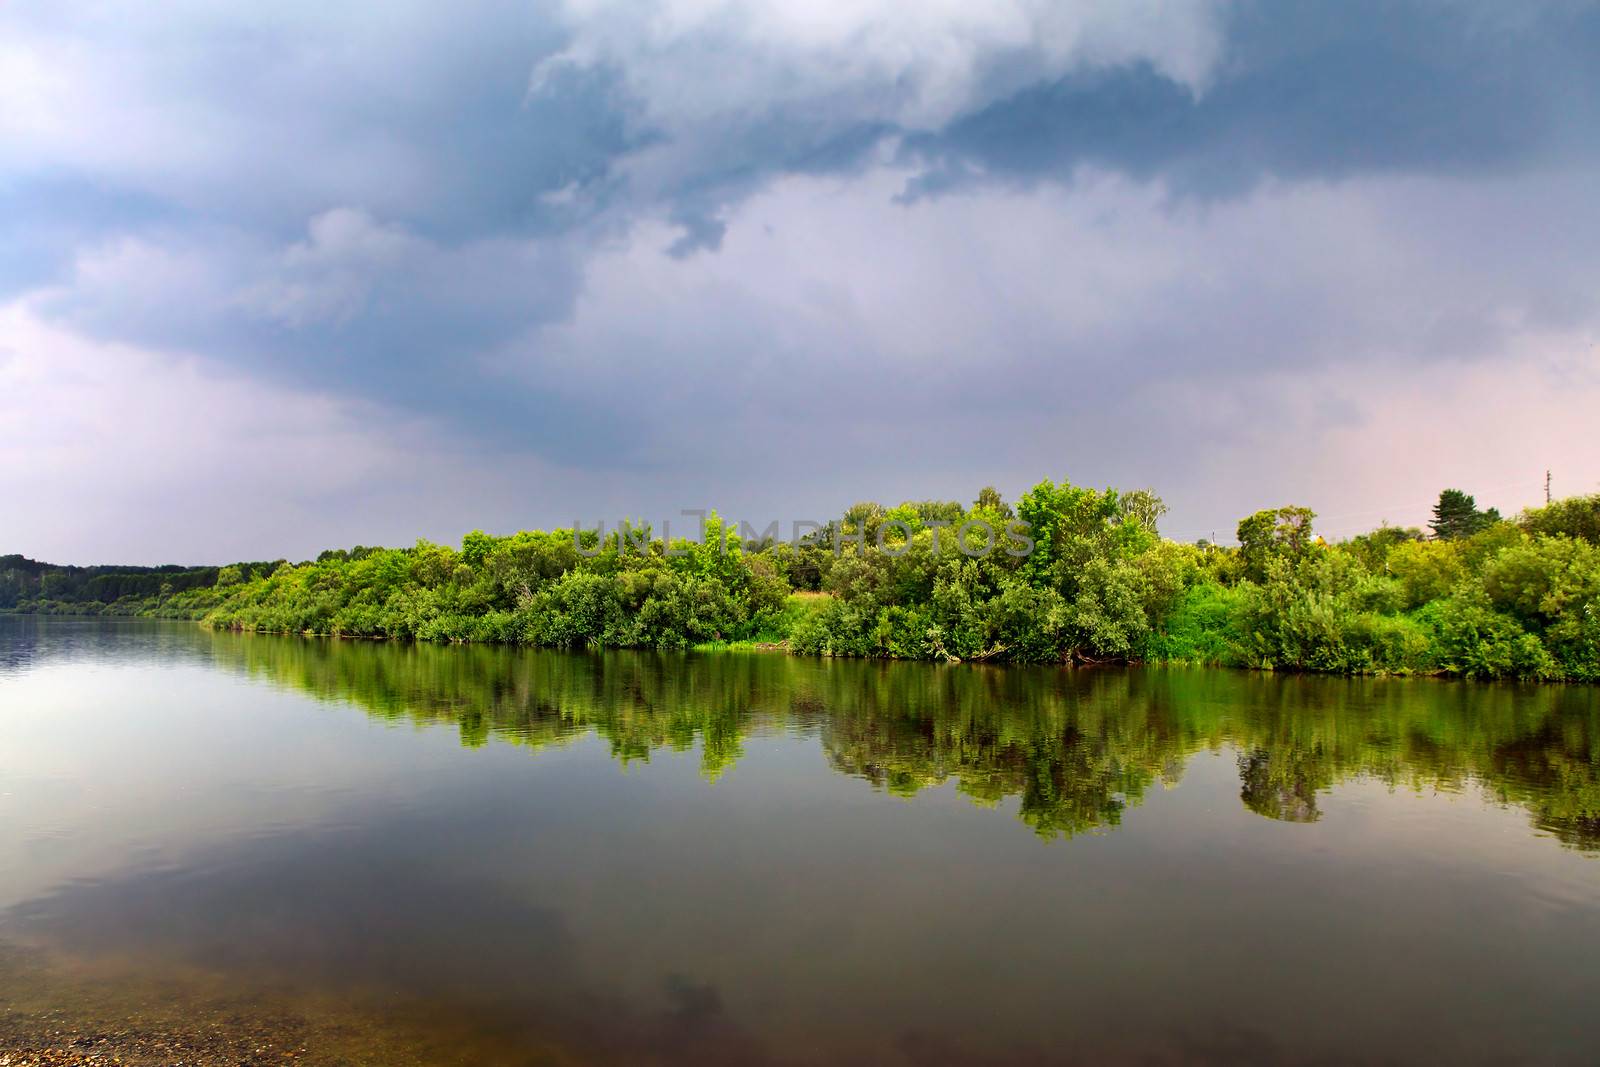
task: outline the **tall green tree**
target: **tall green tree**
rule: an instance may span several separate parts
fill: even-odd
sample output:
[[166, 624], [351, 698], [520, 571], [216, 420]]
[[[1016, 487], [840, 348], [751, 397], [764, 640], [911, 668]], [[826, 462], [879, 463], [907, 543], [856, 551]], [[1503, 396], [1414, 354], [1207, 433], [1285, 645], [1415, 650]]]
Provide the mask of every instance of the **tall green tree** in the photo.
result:
[[982, 487], [975, 501], [975, 509], [995, 513], [1007, 518], [1012, 517], [1013, 511], [1010, 505], [1005, 502], [1000, 492], [993, 485]]
[[1310, 546], [1315, 511], [1297, 505], [1259, 511], [1239, 522], [1236, 532], [1247, 574], [1257, 582], [1263, 578], [1268, 560], [1277, 556], [1293, 556], [1301, 554]]
[[1433, 517], [1429, 524], [1436, 537], [1446, 540], [1456, 540], [1469, 537], [1501, 520], [1497, 509], [1478, 510], [1474, 497], [1458, 489], [1449, 488], [1441, 491], [1438, 501], [1433, 509]]

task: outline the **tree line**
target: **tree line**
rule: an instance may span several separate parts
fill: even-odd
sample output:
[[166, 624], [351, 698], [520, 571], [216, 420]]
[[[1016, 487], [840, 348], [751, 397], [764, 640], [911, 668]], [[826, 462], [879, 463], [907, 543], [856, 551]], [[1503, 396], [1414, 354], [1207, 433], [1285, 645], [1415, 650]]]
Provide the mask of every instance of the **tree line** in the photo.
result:
[[[799, 541], [742, 537], [713, 513], [699, 538], [665, 540], [638, 526], [625, 547], [590, 530], [526, 531], [500, 538], [474, 530], [457, 547], [418, 541], [412, 548], [338, 548], [305, 563], [247, 563], [217, 568], [71, 568], [0, 556], [0, 610], [199, 618], [211, 627], [271, 632], [568, 647], [658, 647], [768, 643], [809, 655], [1041, 663], [1172, 662], [1338, 673], [1421, 673], [1600, 681], [1600, 494], [1561, 500], [1508, 520], [1456, 488], [1442, 492], [1427, 530], [1388, 526], [1333, 544], [1316, 535], [1314, 512], [1295, 505], [1263, 510], [1239, 521], [1236, 546], [1172, 541], [1158, 533], [1165, 505], [1150, 491], [1098, 489], [1044, 480], [1011, 503], [988, 487], [971, 503], [915, 500], [891, 507], [865, 501]], [[1030, 552], [953, 552], [949, 527], [970, 523], [1001, 531], [1026, 526]]]
[[[220, 568], [215, 566], [190, 567], [170, 565], [148, 567], [121, 565], [80, 567], [39, 562], [17, 554], [0, 555], [0, 611], [25, 611], [67, 606], [99, 608], [134, 602], [142, 609], [150, 600], [163, 601], [175, 594], [216, 586]], [[241, 572], [247, 570], [253, 575], [269, 574], [286, 561], [260, 562], [233, 565]]]

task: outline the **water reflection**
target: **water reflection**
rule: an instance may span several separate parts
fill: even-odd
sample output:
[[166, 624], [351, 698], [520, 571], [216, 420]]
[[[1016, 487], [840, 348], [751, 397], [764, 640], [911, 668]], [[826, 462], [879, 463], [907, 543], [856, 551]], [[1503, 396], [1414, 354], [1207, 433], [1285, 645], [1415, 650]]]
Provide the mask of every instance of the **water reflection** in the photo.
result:
[[6, 960], [4, 942], [128, 971], [105, 1017], [118, 1018], [126, 992], [199, 978], [258, 1006], [289, 996], [295, 1019], [361, 1020], [421, 1062], [875, 1063], [1348, 1061], [1352, 1059], [1585, 1060], [1596, 1035], [1589, 1007], [1600, 994], [1600, 867], [1585, 852], [1598, 847], [1595, 689], [1284, 677], [1208, 671], [1066, 671], [812, 661], [773, 655], [584, 655], [211, 634], [190, 625], [0, 620], [0, 1018], [26, 994], [46, 1013], [79, 997]]
[[1600, 849], [1600, 694], [1592, 687], [1469, 683], [1428, 679], [1348, 679], [1164, 669], [1090, 671], [818, 661], [758, 653], [693, 655], [614, 652], [580, 655], [479, 646], [450, 647], [212, 634], [196, 629], [186, 634], [195, 655], [325, 699], [348, 702], [387, 720], [454, 724], [468, 747], [495, 740], [541, 748], [593, 730], [620, 761], [645, 760], [656, 749], [700, 750], [704, 776], [714, 781], [737, 762], [750, 735], [773, 730], [815, 731], [833, 768], [904, 797], [954, 778], [960, 792], [982, 805], [1017, 796], [1020, 817], [1042, 837], [1066, 837], [1115, 826], [1154, 786], [1175, 784], [1195, 751], [1237, 748], [1241, 800], [1247, 809], [1273, 819], [1306, 823], [1320, 818], [1319, 796], [1344, 781], [1361, 776], [1410, 790], [1483, 789], [1497, 801], [1526, 808], [1535, 826], [1576, 849]]

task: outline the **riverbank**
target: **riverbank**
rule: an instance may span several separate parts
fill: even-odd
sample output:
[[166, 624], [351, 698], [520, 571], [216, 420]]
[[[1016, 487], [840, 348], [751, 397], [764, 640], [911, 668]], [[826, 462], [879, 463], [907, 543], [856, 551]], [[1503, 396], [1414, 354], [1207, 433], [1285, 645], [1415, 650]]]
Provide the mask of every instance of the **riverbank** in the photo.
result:
[[[1012, 506], [987, 493], [970, 509], [954, 502], [908, 502], [894, 508], [858, 504], [829, 529], [804, 542], [744, 539], [712, 515], [700, 540], [600, 540], [593, 531], [526, 531], [505, 537], [470, 532], [458, 547], [422, 541], [407, 549], [362, 547], [324, 551], [315, 561], [143, 570], [124, 575], [109, 568], [57, 568], [16, 557], [0, 569], [0, 610], [188, 618], [222, 630], [562, 648], [684, 648], [781, 647], [792, 653], [835, 657], [1056, 664], [1177, 663], [1336, 674], [1440, 675], [1600, 682], [1600, 548], [1585, 516], [1600, 513], [1600, 496], [1561, 502], [1507, 522], [1487, 513], [1428, 538], [1419, 530], [1387, 527], [1332, 545], [1313, 535], [1308, 508], [1271, 508], [1239, 522], [1237, 547], [1174, 542], [1158, 534], [1162, 503], [1148, 492], [1100, 491], [1045, 481]], [[947, 535], [951, 525], [1030, 530], [1028, 552], [978, 551]]]
[[381, 997], [308, 995], [286, 982], [281, 988], [245, 987], [226, 975], [175, 965], [62, 955], [37, 948], [0, 943], [0, 1067], [279, 1067], [286, 1064], [369, 1067], [423, 1067], [428, 1064], [510, 1062], [511, 1053], [489, 1036], [443, 1018], [439, 1010], [384, 1003]]
[[[1056, 665], [1072, 668], [1164, 667], [1214, 669], [1294, 675], [1336, 675], [1374, 678], [1399, 677], [1494, 681], [1518, 680], [1543, 683], [1594, 684], [1600, 676], [1524, 673], [1511, 669], [1463, 669], [1459, 666], [1397, 665], [1320, 667], [1306, 664], [1278, 665], [1268, 661], [1254, 662], [1215, 640], [1215, 635], [1207, 635], [1200, 643], [1187, 646], [1190, 654], [1151, 658], [1066, 656]], [[493, 638], [457, 637], [426, 640], [410, 636], [214, 625], [204, 614], [77, 610], [55, 610], [44, 612], [0, 611], [0, 617], [29, 618], [121, 619], [193, 623], [199, 627], [225, 633], [390, 644], [419, 644], [433, 646], [480, 646], [568, 650], [638, 650], [638, 646], [592, 643], [576, 648]], [[947, 652], [918, 657], [796, 648], [790, 637], [768, 634], [758, 639], [710, 640], [666, 646], [660, 650], [702, 653], [757, 653], [827, 659], [851, 659], [889, 661], [919, 660], [950, 664], [969, 663], [996, 666], [1018, 665], [1018, 661], [983, 652], [966, 660]], [[815, 601], [811, 611], [820, 611], [820, 602]], [[1037, 667], [1038, 660], [1021, 661]]]

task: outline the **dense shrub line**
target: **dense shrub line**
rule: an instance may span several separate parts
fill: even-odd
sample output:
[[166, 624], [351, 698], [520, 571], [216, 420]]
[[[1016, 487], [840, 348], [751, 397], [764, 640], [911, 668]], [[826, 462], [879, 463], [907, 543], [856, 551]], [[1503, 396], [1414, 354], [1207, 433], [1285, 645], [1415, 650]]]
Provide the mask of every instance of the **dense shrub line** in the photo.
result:
[[[713, 515], [700, 539], [664, 543], [641, 530], [642, 549], [568, 530], [467, 536], [459, 549], [420, 540], [413, 548], [333, 550], [305, 564], [244, 564], [216, 569], [208, 582], [193, 580], [202, 570], [129, 571], [132, 593], [105, 600], [93, 591], [121, 588], [113, 567], [53, 580], [50, 567], [13, 557], [0, 558], [0, 610], [160, 615], [203, 619], [211, 626], [259, 631], [560, 646], [680, 647], [713, 643], [784, 641], [792, 652], [818, 655], [1027, 662], [1169, 661], [1339, 673], [1447, 673], [1477, 676], [1600, 681], [1600, 496], [1573, 498], [1505, 521], [1454, 489], [1441, 494], [1431, 535], [1391, 526], [1333, 545], [1315, 536], [1311, 511], [1291, 506], [1256, 513], [1239, 523], [1237, 547], [1165, 541], [1156, 528], [1165, 506], [1152, 493], [1093, 489], [1045, 480], [1011, 506], [988, 488], [970, 508], [951, 502], [909, 502], [893, 508], [864, 503], [799, 544], [739, 538]], [[1027, 555], [996, 549], [979, 558], [958, 550], [950, 526], [976, 519], [999, 531], [1024, 522], [1034, 547]]]

